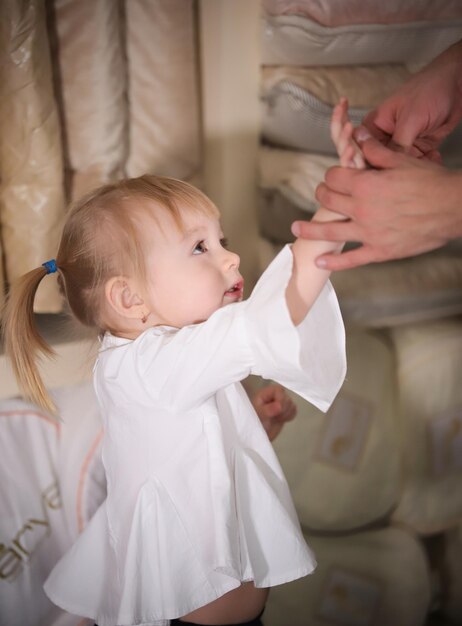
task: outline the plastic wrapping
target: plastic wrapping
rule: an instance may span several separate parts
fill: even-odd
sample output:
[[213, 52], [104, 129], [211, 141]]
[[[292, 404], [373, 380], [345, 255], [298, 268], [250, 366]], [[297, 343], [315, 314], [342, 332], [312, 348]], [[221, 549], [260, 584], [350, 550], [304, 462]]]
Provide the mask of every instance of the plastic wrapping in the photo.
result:
[[417, 21], [394, 24], [364, 24], [352, 22], [341, 26], [332, 27], [321, 25], [316, 21], [300, 15], [262, 15], [262, 65], [322, 65], [326, 66], [339, 65], [402, 63], [415, 67], [424, 65], [461, 38], [462, 18], [449, 18], [435, 22], [429, 21]]
[[128, 124], [127, 79], [123, 48], [123, 16], [120, 10], [120, 4], [111, 0], [100, 0], [93, 2], [86, 0], [55, 0], [54, 7], [58, 54], [56, 58], [58, 82], [62, 101], [65, 130], [65, 166], [68, 171], [71, 196], [75, 199], [92, 188], [123, 176], [128, 148]]
[[0, 236], [0, 309], [1, 309], [4, 303], [5, 297], [5, 292], [6, 288], [4, 271], [3, 260], [3, 248], [1, 238]]
[[444, 19], [449, 19], [462, 16], [462, 6], [458, 0], [408, 0], [404, 3], [400, 0], [391, 0], [381, 3], [374, 0], [350, 0], [346, 2], [342, 0], [263, 0], [263, 7], [269, 14], [278, 15], [302, 15], [326, 26], [335, 27], [348, 24], [397, 24], [412, 21]]
[[[7, 279], [11, 283], [22, 274], [36, 267], [56, 254], [64, 209], [61, 137], [57, 109], [54, 99], [44, 0], [28, 0], [20, 3], [13, 0], [6, 0], [0, 4], [1, 80], [3, 92], [0, 102], [0, 170], [2, 182], [0, 190], [0, 213]], [[35, 301], [37, 312], [58, 312], [62, 307], [56, 281], [47, 280], [42, 282]]]
[[201, 151], [200, 138], [199, 81], [195, 47], [195, 26], [192, 0], [130, 0], [126, 5], [127, 35], [127, 55], [129, 72], [130, 132], [130, 153], [127, 165], [128, 176], [138, 176], [146, 172], [182, 178], [200, 186]]

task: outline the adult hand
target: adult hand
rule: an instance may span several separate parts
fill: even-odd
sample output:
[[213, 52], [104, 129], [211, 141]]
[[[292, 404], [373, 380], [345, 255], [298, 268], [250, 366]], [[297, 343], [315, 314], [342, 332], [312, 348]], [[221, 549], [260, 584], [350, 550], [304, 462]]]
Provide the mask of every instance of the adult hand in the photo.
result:
[[462, 42], [458, 42], [445, 51], [426, 67], [414, 76], [374, 110], [369, 113], [355, 132], [356, 140], [361, 141], [364, 127], [382, 143], [394, 149], [401, 148], [407, 153], [417, 157], [425, 157], [440, 163], [441, 159], [438, 149], [441, 142], [454, 128], [462, 116]]
[[296, 406], [285, 390], [282, 386], [274, 383], [267, 386], [257, 391], [253, 396], [251, 400], [257, 414], [271, 441], [275, 439], [282, 429], [285, 423], [293, 419], [297, 412]]
[[412, 256], [440, 247], [451, 239], [462, 235], [462, 172], [448, 170], [425, 159], [419, 159], [388, 149], [374, 139], [369, 139], [362, 146], [365, 159], [376, 169], [362, 170], [340, 167], [329, 168], [324, 182], [318, 186], [316, 196], [323, 207], [348, 217], [349, 221], [339, 221], [326, 223], [306, 222], [293, 222], [292, 231], [297, 237], [317, 240], [361, 242], [362, 247], [337, 255], [328, 254], [318, 257], [316, 265], [333, 271], [347, 269], [369, 263]]

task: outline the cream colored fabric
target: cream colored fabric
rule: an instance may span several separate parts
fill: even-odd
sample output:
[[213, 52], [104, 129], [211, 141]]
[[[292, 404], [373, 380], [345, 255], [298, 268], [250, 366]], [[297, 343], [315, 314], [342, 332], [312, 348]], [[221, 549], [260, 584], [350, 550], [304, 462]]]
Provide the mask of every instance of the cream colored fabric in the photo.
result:
[[264, 237], [278, 245], [293, 240], [290, 226], [293, 221], [309, 219], [316, 210], [317, 202], [314, 195], [316, 187], [323, 179], [327, 168], [336, 164], [337, 160], [330, 157], [286, 150], [280, 150], [263, 146], [259, 150], [258, 167], [258, 199], [257, 212], [259, 232]]
[[272, 66], [262, 67], [262, 79], [263, 97], [282, 82], [289, 82], [297, 85], [324, 103], [335, 105], [343, 95], [348, 98], [350, 107], [368, 109], [375, 107], [412, 75], [404, 65], [386, 64], [371, 66], [366, 65], [353, 67], [345, 66], [322, 67]]
[[352, 24], [395, 24], [413, 21], [444, 19], [462, 17], [462, 4], [457, 0], [404, 0], [387, 0], [387, 2], [378, 2], [374, 0], [324, 0], [262, 0], [263, 7], [269, 13], [275, 15], [303, 15], [321, 24], [328, 26], [338, 26]]
[[429, 566], [422, 547], [414, 536], [398, 528], [387, 528], [380, 530], [339, 537], [323, 538], [307, 535], [307, 539], [314, 550], [319, 565], [313, 575], [290, 584], [278, 586], [271, 590], [264, 616], [265, 626], [325, 626], [329, 624], [341, 626], [423, 626], [431, 598], [431, 587]]
[[325, 415], [293, 396], [299, 411], [295, 421], [287, 425], [273, 444], [288, 481], [302, 526], [306, 529], [327, 532], [347, 532], [386, 518], [398, 501], [401, 488], [401, 467], [394, 400], [394, 361], [390, 346], [376, 333], [347, 331], [347, 352], [348, 372], [344, 385], [329, 411]]
[[455, 240], [452, 244], [430, 253], [406, 259], [377, 264], [373, 264], [334, 274], [332, 280], [337, 291], [345, 318], [354, 325], [373, 327], [389, 327], [458, 315], [462, 313], [462, 240]]
[[341, 96], [347, 96], [350, 106], [349, 113], [354, 126], [358, 125], [369, 110], [382, 101], [410, 76], [410, 72], [402, 65], [387, 65], [304, 68], [294, 66], [264, 67], [263, 72], [261, 97], [262, 107], [262, 136], [270, 143], [290, 148], [309, 152], [336, 155], [336, 149], [330, 137], [330, 123], [334, 105], [338, 103]]
[[54, 0], [54, 9], [57, 37], [57, 54], [55, 58], [62, 102], [63, 121], [65, 126], [65, 151], [71, 197], [77, 198], [92, 188], [123, 176], [128, 147], [127, 78], [123, 50], [122, 17], [120, 13], [120, 4], [111, 0]]
[[199, 78], [196, 64], [194, 6], [192, 0], [131, 0], [125, 3], [127, 26], [127, 52], [129, 76], [130, 128], [130, 151], [127, 167], [128, 176], [137, 176], [147, 172], [181, 178], [200, 185], [201, 151], [200, 141]]
[[388, 25], [372, 24], [352, 24], [332, 28], [298, 15], [284, 15], [278, 16], [262, 15], [262, 64], [267, 65], [344, 65], [388, 63], [425, 64], [462, 37], [462, 18], [441, 20], [437, 22], [410, 22], [403, 24]]
[[[0, 221], [6, 280], [12, 282], [20, 275], [55, 256], [67, 200], [76, 198], [98, 185], [125, 176], [152, 172], [185, 178], [197, 185], [202, 186], [201, 167], [199, 84], [195, 47], [196, 43], [194, 4], [192, 0], [133, 0], [123, 3], [106, 0], [54, 0], [48, 7], [46, 17], [44, 0], [5, 1], [0, 4], [0, 53], [2, 57], [0, 79], [3, 91], [0, 107]], [[49, 313], [60, 311], [62, 305], [55, 280], [44, 280], [37, 294], [36, 311]], [[0, 295], [3, 290], [3, 279], [0, 267]]]
[[393, 515], [394, 520], [424, 534], [435, 533], [452, 527], [462, 522], [462, 386], [461, 382], [462, 362], [462, 323], [459, 317], [450, 320], [396, 327], [391, 332], [397, 363], [400, 403], [400, 421], [402, 433], [405, 483], [399, 505]]
[[[44, 4], [41, 0], [27, 0], [20, 2], [5, 0], [0, 3], [0, 83], [2, 87], [2, 96], [0, 100], [0, 218], [8, 282], [13, 282], [22, 274], [36, 267], [56, 254], [64, 209], [61, 141], [58, 116], [54, 99]], [[43, 280], [35, 301], [37, 312], [57, 312], [62, 308], [56, 281]]]
[[[343, 95], [349, 99], [351, 121], [356, 125], [360, 123], [365, 114], [392, 93], [411, 76], [411, 72], [402, 64], [384, 64], [386, 65], [315, 67], [281, 66], [262, 66], [261, 91], [262, 135], [270, 143], [313, 153], [322, 153], [336, 156], [336, 150], [330, 138], [330, 120], [334, 106]], [[459, 125], [443, 144], [441, 150], [444, 164], [451, 167], [462, 167], [462, 159], [460, 147], [462, 139], [462, 124]]]
[[300, 207], [304, 207], [311, 214], [318, 204], [315, 197], [315, 189], [324, 178], [326, 170], [330, 167], [338, 164], [338, 158], [287, 150], [278, 149], [265, 146], [260, 146], [258, 162], [259, 166], [258, 178], [259, 186], [264, 189], [287, 188], [299, 199]]

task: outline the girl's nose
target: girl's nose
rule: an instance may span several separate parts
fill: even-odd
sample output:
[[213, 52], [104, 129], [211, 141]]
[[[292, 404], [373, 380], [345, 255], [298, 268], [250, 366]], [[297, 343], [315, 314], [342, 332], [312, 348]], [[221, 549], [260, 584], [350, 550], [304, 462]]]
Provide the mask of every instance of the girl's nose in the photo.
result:
[[225, 263], [228, 269], [229, 268], [239, 268], [240, 263], [240, 259], [239, 255], [229, 250], [226, 250]]

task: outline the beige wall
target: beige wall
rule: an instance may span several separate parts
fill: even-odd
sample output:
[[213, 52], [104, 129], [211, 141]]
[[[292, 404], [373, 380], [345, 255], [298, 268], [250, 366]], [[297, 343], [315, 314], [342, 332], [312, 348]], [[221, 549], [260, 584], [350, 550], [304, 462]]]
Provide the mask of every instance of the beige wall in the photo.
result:
[[259, 47], [259, 26], [260, 0], [199, 0], [200, 63], [202, 72], [202, 100], [204, 127], [205, 190], [222, 211], [224, 230], [232, 248], [241, 255], [241, 270], [247, 281], [246, 296], [256, 277], [257, 251], [256, 192], [257, 149], [259, 138], [259, 107], [258, 98], [260, 54]]

